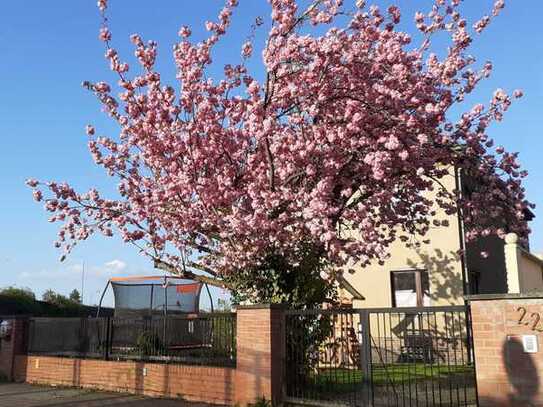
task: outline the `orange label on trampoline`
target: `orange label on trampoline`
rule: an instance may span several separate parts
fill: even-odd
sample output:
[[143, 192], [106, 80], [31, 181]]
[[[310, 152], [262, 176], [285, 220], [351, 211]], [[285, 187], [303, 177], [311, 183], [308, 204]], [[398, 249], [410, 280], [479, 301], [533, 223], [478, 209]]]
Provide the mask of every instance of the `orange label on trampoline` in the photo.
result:
[[195, 283], [191, 284], [176, 285], [176, 292], [179, 293], [193, 293], [197, 291], [200, 285], [201, 284]]

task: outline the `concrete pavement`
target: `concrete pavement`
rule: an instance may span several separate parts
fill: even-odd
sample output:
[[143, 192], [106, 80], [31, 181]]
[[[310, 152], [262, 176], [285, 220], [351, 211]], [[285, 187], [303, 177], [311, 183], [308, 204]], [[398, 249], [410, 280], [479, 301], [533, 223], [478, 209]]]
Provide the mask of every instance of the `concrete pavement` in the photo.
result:
[[142, 396], [119, 393], [113, 393], [82, 389], [44, 386], [32, 385], [25, 383], [0, 383], [0, 407], [30, 407], [55, 406], [68, 407], [72, 406], [77, 407], [97, 407], [101, 406], [134, 407], [208, 407], [209, 405], [201, 403], [191, 403], [183, 400], [161, 399], [155, 399]]

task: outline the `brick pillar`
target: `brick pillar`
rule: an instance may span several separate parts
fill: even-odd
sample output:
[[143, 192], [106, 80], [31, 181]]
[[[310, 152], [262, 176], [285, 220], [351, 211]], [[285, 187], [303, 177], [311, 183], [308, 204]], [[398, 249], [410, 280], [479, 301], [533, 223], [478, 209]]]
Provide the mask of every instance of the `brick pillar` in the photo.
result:
[[282, 398], [282, 392], [284, 335], [283, 324], [284, 307], [280, 305], [257, 305], [253, 306], [241, 306], [237, 308], [237, 356], [235, 398], [236, 403], [243, 405], [253, 403], [260, 398], [264, 398], [276, 405], [280, 405]]
[[4, 318], [3, 321], [9, 321], [12, 325], [11, 334], [9, 338], [0, 339], [0, 375], [10, 381], [14, 380], [14, 371], [15, 355], [22, 354], [25, 352], [25, 338], [27, 319], [25, 318], [18, 318], [14, 317], [12, 318]]
[[513, 233], [508, 233], [505, 239], [504, 252], [506, 267], [507, 281], [508, 293], [521, 293], [523, 286], [521, 270], [521, 259], [522, 255], [520, 246], [517, 235]]
[[[502, 294], [500, 295], [477, 295], [468, 297], [471, 304], [471, 308], [479, 407], [498, 407], [543, 406], [543, 296], [523, 294]], [[534, 339], [537, 346], [525, 349], [525, 344], [534, 344]]]

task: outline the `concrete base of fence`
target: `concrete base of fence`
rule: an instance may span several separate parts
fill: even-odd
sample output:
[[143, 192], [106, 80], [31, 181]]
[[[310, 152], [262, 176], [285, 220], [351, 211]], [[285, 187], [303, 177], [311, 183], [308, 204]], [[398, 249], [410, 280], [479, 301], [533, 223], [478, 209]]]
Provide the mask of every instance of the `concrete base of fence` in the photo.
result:
[[481, 295], [468, 297], [471, 307], [478, 393], [480, 407], [496, 407], [543, 406], [543, 295], [504, 294], [506, 295]]
[[284, 335], [283, 324], [283, 307], [266, 305], [237, 308], [236, 357], [236, 367], [217, 367], [175, 364], [165, 364], [134, 361], [121, 361], [26, 355], [24, 346], [25, 336], [25, 321], [14, 320], [14, 328], [10, 340], [2, 342], [0, 350], [0, 372], [10, 380], [44, 384], [73, 386], [142, 394], [150, 396], [169, 397], [201, 402], [226, 405], [247, 405], [263, 398], [275, 405], [282, 404], [282, 391]]

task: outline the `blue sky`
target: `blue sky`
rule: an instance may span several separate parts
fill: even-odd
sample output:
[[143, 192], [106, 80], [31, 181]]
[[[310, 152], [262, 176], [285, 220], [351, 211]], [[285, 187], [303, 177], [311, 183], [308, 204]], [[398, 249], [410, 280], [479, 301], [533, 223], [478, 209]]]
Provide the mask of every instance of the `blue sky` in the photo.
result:
[[[39, 296], [47, 287], [66, 294], [74, 288], [80, 289], [83, 262], [86, 270], [84, 303], [96, 303], [109, 275], [156, 274], [149, 262], [133, 249], [114, 239], [94, 238], [78, 247], [64, 264], [58, 261], [59, 254], [53, 246], [57, 227], [48, 223], [46, 213], [32, 199], [24, 180], [29, 177], [45, 180], [68, 181], [80, 189], [97, 186], [110, 192], [112, 183], [93, 163], [87, 151], [84, 125], [93, 122], [99, 134], [116, 135], [116, 129], [100, 109], [94, 97], [80, 86], [82, 81], [114, 80], [103, 58], [104, 48], [97, 38], [99, 23], [95, 0], [60, 0], [52, 2], [20, 0], [3, 3], [0, 19], [0, 206], [0, 287], [10, 285], [31, 287]], [[541, 130], [543, 123], [543, 27], [539, 21], [543, 11], [543, 1], [508, 1], [503, 12], [477, 41], [471, 52], [482, 62], [491, 59], [495, 68], [493, 74], [466, 103], [466, 109], [476, 102], [487, 102], [495, 88], [501, 87], [509, 91], [522, 88], [526, 96], [514, 104], [502, 123], [491, 128], [491, 135], [509, 150], [519, 151], [521, 161], [530, 174], [526, 184], [529, 198], [539, 206], [543, 206], [541, 180], [543, 175]], [[222, 4], [219, 0], [163, 0], [147, 1], [111, 0], [110, 15], [114, 46], [130, 60], [132, 49], [128, 36], [135, 32], [159, 42], [159, 70], [173, 79], [171, 48], [181, 24], [191, 25], [197, 39], [204, 34], [203, 23], [215, 17]], [[214, 56], [218, 76], [223, 63], [238, 62], [240, 46], [250, 32], [249, 27], [256, 17], [270, 15], [266, 0], [240, 0], [231, 31]], [[410, 27], [415, 9], [429, 9], [432, 0], [396, 0], [403, 12], [403, 26]], [[536, 207], [536, 219], [532, 224], [532, 252], [543, 252], [543, 213]], [[491, 7], [491, 0], [465, 0], [463, 8], [467, 16], [475, 20]], [[251, 67], [261, 67], [257, 56], [251, 62]], [[257, 44], [263, 40], [264, 29], [257, 36]], [[391, 1], [377, 1], [388, 5]]]

